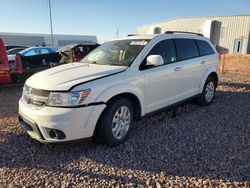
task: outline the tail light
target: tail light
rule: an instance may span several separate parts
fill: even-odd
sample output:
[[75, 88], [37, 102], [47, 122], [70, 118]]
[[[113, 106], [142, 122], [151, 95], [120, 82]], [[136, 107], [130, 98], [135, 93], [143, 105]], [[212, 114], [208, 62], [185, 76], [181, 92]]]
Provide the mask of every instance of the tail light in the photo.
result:
[[22, 73], [23, 72], [22, 61], [20, 54], [17, 53], [15, 57], [16, 71], [20, 73]]

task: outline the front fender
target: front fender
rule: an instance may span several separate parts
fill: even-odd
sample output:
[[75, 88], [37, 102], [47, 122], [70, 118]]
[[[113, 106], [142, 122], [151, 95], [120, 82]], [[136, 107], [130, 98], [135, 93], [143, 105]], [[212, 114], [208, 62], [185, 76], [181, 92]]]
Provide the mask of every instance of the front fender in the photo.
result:
[[105, 88], [105, 90], [104, 90], [96, 97], [95, 101], [98, 101], [107, 102], [112, 98], [120, 94], [126, 93], [130, 93], [136, 96], [138, 99], [140, 103], [141, 107], [141, 115], [144, 115], [145, 113], [145, 107], [144, 98], [142, 92], [143, 92], [143, 88], [138, 87], [131, 84], [116, 84], [118, 85], [113, 85], [109, 87]]
[[205, 83], [207, 78], [209, 75], [210, 74], [213, 72], [215, 72], [217, 75], [219, 79], [219, 76], [217, 72], [216, 67], [208, 67], [208, 68], [203, 75], [202, 80], [200, 84], [199, 91], [199, 93], [202, 93], [203, 89]]

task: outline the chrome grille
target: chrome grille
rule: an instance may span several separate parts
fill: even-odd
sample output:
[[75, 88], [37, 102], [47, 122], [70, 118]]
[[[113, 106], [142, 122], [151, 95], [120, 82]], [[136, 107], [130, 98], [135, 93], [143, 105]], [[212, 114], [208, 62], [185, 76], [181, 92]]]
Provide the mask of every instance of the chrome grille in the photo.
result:
[[23, 89], [23, 97], [25, 101], [29, 104], [31, 104], [37, 106], [43, 106], [46, 102], [50, 92], [46, 90], [42, 90], [33, 88], [26, 85], [25, 85]]
[[26, 91], [29, 91], [31, 89], [32, 90], [32, 94], [39, 96], [48, 97], [50, 92], [46, 90], [43, 90], [29, 87], [29, 86], [26, 85], [24, 86]]

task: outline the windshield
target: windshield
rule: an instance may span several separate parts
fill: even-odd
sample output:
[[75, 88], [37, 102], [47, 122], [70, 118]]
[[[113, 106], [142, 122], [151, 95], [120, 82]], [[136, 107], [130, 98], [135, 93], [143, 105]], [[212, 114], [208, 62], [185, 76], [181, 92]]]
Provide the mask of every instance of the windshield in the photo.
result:
[[80, 61], [86, 63], [98, 64], [107, 65], [128, 66], [130, 66], [138, 55], [146, 45], [147, 44], [149, 40], [143, 40], [139, 39], [141, 40], [123, 40], [113, 41], [107, 42], [102, 45], [93, 51]]

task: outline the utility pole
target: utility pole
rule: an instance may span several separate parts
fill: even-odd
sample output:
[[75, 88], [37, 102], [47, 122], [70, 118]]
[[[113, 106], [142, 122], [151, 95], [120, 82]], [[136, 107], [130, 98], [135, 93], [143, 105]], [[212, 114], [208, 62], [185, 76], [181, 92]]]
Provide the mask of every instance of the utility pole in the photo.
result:
[[117, 29], [116, 32], [116, 37], [119, 38], [119, 29]]
[[50, 20], [50, 25], [51, 33], [51, 37], [52, 47], [54, 47], [53, 33], [52, 19], [51, 8], [51, 0], [49, 0], [49, 6]]

